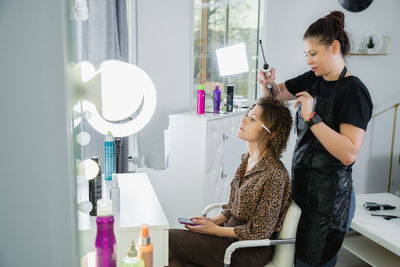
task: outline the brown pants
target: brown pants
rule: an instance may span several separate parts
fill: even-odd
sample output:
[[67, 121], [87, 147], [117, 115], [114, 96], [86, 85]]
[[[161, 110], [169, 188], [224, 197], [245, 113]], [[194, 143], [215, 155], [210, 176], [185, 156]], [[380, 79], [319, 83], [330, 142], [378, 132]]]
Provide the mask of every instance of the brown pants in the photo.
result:
[[[227, 237], [221, 237], [210, 235], [197, 233], [186, 230], [174, 229], [169, 229], [169, 241], [170, 259], [177, 259], [181, 266], [190, 266], [219, 267], [224, 266], [223, 262], [226, 248], [238, 239]], [[264, 266], [271, 257], [272, 251], [271, 247], [257, 247], [253, 248], [242, 248], [235, 250], [231, 258], [231, 267], [241, 267], [246, 266], [250, 267]], [[233, 224], [237, 225], [237, 219], [231, 218], [228, 222], [228, 226]]]

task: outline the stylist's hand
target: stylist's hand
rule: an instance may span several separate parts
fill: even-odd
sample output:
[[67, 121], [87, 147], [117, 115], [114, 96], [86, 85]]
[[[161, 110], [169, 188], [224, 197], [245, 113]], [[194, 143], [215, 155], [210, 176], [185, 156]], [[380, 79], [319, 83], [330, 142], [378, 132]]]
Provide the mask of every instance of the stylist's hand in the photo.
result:
[[197, 218], [193, 218], [193, 222], [200, 225], [195, 226], [185, 225], [185, 227], [191, 231], [206, 234], [215, 234], [218, 227], [213, 221], [208, 218], [202, 217], [195, 217]]
[[295, 103], [294, 107], [297, 108], [300, 102], [302, 104], [301, 109], [301, 116], [306, 122], [310, 118], [311, 114], [313, 111], [314, 104], [314, 100], [312, 96], [307, 92], [305, 91], [303, 91], [296, 94], [297, 98], [298, 97]]
[[270, 71], [270, 76], [268, 77], [267, 78], [265, 74], [261, 69], [259, 72], [257, 77], [258, 81], [261, 85], [266, 86], [274, 81], [276, 76], [276, 72], [275, 68], [271, 68]]

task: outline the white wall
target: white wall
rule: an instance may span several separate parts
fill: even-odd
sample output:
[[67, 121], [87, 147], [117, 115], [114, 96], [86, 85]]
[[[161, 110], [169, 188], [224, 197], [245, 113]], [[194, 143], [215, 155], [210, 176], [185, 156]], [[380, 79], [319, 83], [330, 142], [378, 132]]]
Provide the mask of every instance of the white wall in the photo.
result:
[[[369, 89], [374, 105], [374, 114], [400, 101], [400, 91], [397, 86], [397, 65], [400, 60], [400, 32], [398, 28], [400, 17], [397, 13], [400, 8], [400, 0], [375, 1], [364, 11], [356, 13], [345, 11], [336, 0], [309, 0], [305, 1], [285, 0], [264, 0], [266, 8], [265, 28], [260, 35], [265, 44], [267, 58], [270, 64], [278, 69], [277, 81], [284, 81], [308, 70], [305, 60], [302, 37], [308, 26], [317, 19], [328, 14], [332, 10], [339, 10], [345, 13], [346, 30], [352, 33], [355, 43], [359, 42], [363, 33], [369, 29], [391, 37], [391, 49], [388, 56], [352, 56], [348, 58], [348, 66], [352, 74], [358, 76]], [[150, 0], [138, 0], [138, 27], [139, 31], [138, 42], [139, 64], [152, 78], [156, 86], [158, 95], [158, 104], [155, 115], [147, 127], [140, 132], [140, 146], [146, 157], [146, 162], [150, 167], [161, 168], [164, 156], [163, 145], [163, 130], [168, 127], [168, 114], [192, 110], [193, 57], [193, 1], [179, 0], [172, 1]], [[355, 189], [357, 193], [385, 191], [387, 182], [393, 117], [393, 109], [370, 122], [364, 144], [354, 168]], [[398, 122], [392, 176], [392, 191], [400, 189], [400, 171], [398, 160], [400, 149], [400, 124]], [[282, 159], [289, 170], [291, 166], [291, 158], [296, 137], [292, 134], [288, 150]]]
[[[361, 79], [369, 90], [374, 104], [374, 114], [400, 101], [398, 66], [400, 59], [400, 32], [398, 28], [400, 24], [400, 17], [397, 13], [400, 9], [400, 1], [395, 0], [375, 1], [364, 11], [356, 13], [345, 11], [336, 0], [327, 0], [323, 1], [317, 0], [298, 1], [292, 0], [267, 0], [266, 29], [263, 37], [267, 47], [266, 52], [271, 65], [277, 68], [277, 81], [283, 81], [309, 70], [305, 60], [302, 36], [309, 25], [317, 19], [326, 15], [332, 10], [339, 10], [345, 13], [345, 29], [351, 33], [356, 43], [360, 41], [362, 34], [368, 30], [377, 31], [383, 35], [391, 37], [391, 49], [388, 56], [352, 56], [347, 60], [350, 72]], [[353, 168], [353, 176], [356, 193], [377, 192], [386, 191], [386, 183], [388, 175], [389, 158], [393, 119], [393, 109], [371, 121], [368, 127], [365, 141], [357, 161]], [[395, 154], [392, 176], [392, 191], [400, 189], [400, 173], [398, 159], [400, 150], [399, 146], [400, 140], [400, 125], [397, 121]], [[285, 155], [284, 161], [287, 166], [291, 165], [290, 159], [294, 146], [294, 138], [292, 138], [289, 150]]]
[[139, 134], [140, 151], [145, 155], [145, 162], [149, 167], [158, 168], [164, 168], [164, 130], [168, 128], [168, 114], [190, 111], [192, 106], [193, 70], [193, 26], [194, 0], [176, 0], [172, 1], [154, 0], [138, 0], [137, 6], [138, 14], [138, 64], [152, 79], [155, 85], [157, 92], [157, 106], [155, 114], [150, 122]]
[[43, 0], [39, 1], [20, 1], [10, 0], [0, 2], [0, 110], [1, 122], [0, 145], [1, 149], [0, 158], [0, 266], [78, 266], [77, 251], [76, 213], [75, 209], [71, 144], [72, 140], [67, 114], [65, 64], [65, 22], [67, 18], [65, 11], [66, 1]]

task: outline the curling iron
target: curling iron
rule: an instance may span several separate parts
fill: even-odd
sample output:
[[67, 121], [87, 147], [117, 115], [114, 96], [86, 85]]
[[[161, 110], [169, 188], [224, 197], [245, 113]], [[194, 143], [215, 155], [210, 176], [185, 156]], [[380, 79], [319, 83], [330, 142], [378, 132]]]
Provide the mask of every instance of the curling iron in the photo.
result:
[[[262, 45], [262, 41], [260, 39], [259, 41], [263, 58], [264, 62], [262, 70], [266, 75], [266, 77], [268, 77], [270, 76], [270, 72], [269, 70], [270, 68], [266, 61], [265, 56]], [[272, 85], [270, 82], [267, 86], [269, 92], [272, 97], [274, 97], [273, 91], [272, 89]]]

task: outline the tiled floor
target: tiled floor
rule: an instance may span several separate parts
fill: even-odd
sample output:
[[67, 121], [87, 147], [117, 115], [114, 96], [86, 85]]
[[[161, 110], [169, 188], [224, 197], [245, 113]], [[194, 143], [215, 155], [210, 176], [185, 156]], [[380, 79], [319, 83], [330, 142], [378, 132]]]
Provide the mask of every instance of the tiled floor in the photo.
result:
[[336, 266], [337, 267], [367, 267], [371, 266], [363, 261], [359, 258], [354, 255], [347, 250], [343, 248], [341, 248], [340, 252], [339, 250], [338, 260]]

